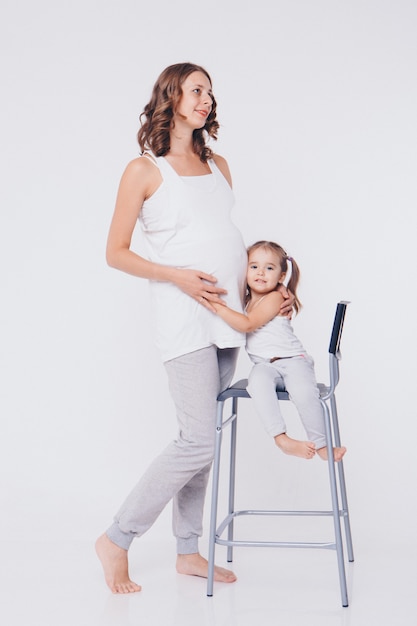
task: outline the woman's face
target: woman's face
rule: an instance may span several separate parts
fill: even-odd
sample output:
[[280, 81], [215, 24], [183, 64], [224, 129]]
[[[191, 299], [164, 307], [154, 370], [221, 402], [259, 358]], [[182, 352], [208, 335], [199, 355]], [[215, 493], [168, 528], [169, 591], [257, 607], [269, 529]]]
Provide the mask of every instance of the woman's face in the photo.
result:
[[182, 84], [182, 95], [177, 108], [174, 118], [176, 125], [179, 123], [188, 123], [194, 129], [205, 127], [204, 126], [212, 108], [212, 91], [211, 84], [206, 75], [199, 71], [195, 71], [188, 76]]

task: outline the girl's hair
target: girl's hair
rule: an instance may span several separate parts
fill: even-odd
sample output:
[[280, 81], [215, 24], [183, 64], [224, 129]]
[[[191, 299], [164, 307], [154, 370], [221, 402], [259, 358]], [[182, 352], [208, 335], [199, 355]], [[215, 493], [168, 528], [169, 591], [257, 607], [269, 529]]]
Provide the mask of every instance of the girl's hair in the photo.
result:
[[[200, 66], [187, 62], [169, 66], [161, 73], [154, 86], [151, 99], [144, 109], [140, 116], [141, 127], [138, 132], [137, 137], [142, 153], [147, 149], [151, 149], [156, 156], [165, 156], [170, 149], [170, 132], [174, 126], [173, 118], [182, 95], [182, 84], [191, 73], [198, 71], [204, 73], [212, 85], [211, 78], [206, 70]], [[213, 156], [213, 152], [206, 144], [206, 135], [216, 141], [219, 124], [216, 119], [217, 103], [212, 95], [212, 108], [203, 128], [194, 130], [193, 135], [193, 147], [194, 151], [204, 163]]]
[[[274, 242], [268, 241], [259, 241], [247, 248], [248, 256], [257, 249], [263, 248], [276, 254], [279, 259], [280, 267], [282, 273], [288, 273], [288, 261], [291, 261], [291, 276], [287, 286], [290, 291], [294, 294], [295, 298], [294, 307], [297, 314], [302, 306], [296, 292], [300, 277], [300, 271], [298, 265], [292, 257], [288, 256], [285, 250], [281, 246]], [[250, 297], [250, 289], [248, 286], [248, 300]]]

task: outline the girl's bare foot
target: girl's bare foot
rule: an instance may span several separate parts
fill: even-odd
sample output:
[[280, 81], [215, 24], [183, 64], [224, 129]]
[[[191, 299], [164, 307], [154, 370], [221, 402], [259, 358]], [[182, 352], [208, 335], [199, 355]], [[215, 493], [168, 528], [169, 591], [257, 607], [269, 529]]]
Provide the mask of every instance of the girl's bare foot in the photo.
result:
[[289, 437], [284, 433], [281, 434], [276, 436], [275, 435], [274, 439], [277, 446], [286, 454], [295, 456], [303, 458], [308, 460], [313, 458], [316, 452], [315, 446], [314, 442], [295, 440]]
[[[191, 554], [181, 554], [177, 555], [177, 559], [176, 568], [178, 573], [183, 574], [197, 576], [207, 578], [208, 574], [208, 561], [198, 553]], [[230, 583], [234, 582], [238, 579], [233, 572], [229, 570], [216, 566], [214, 567], [214, 580], [218, 582], [223, 582]]]
[[[334, 447], [333, 450], [333, 457], [335, 462], [340, 462], [346, 452], [346, 448], [344, 447]], [[322, 460], [328, 460], [328, 454], [327, 447], [323, 447], [317, 450], [317, 454], [319, 455]]]
[[127, 551], [114, 544], [105, 533], [96, 541], [96, 552], [102, 564], [106, 582], [110, 589], [114, 593], [128, 593], [141, 591], [141, 586], [130, 580], [128, 572], [128, 562]]

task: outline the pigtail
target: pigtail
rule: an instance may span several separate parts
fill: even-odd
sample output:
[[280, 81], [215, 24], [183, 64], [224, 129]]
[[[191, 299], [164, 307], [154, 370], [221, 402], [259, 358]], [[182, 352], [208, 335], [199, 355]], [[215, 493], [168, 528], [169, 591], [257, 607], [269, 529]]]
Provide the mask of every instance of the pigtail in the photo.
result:
[[295, 297], [294, 308], [297, 314], [302, 306], [296, 292], [297, 288], [300, 278], [300, 272], [299, 267], [295, 260], [291, 257], [286, 255], [282, 260], [282, 270], [288, 274], [289, 274], [289, 280], [284, 283], [287, 288]]

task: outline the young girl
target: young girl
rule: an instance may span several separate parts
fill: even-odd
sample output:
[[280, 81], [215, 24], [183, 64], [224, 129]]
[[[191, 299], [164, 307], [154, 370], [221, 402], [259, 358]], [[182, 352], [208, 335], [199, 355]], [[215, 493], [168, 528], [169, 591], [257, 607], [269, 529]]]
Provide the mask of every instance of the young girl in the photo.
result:
[[[307, 354], [303, 346], [294, 333], [289, 319], [279, 314], [283, 299], [276, 286], [284, 281], [295, 297], [294, 309], [298, 312], [301, 305], [296, 293], [300, 273], [296, 262], [286, 254], [283, 248], [274, 242], [259, 241], [248, 248], [247, 287], [248, 291], [246, 315], [233, 310], [224, 305], [214, 304], [217, 314], [234, 329], [247, 333], [246, 346], [248, 354], [254, 365], [249, 376], [248, 391], [268, 433], [273, 436], [277, 446], [285, 453], [311, 460], [316, 453], [324, 460], [328, 458], [326, 445], [323, 413], [314, 371], [313, 359]], [[276, 394], [276, 384], [282, 381], [298, 411], [309, 440], [303, 441], [292, 439], [286, 433], [286, 428]], [[335, 447], [333, 451], [334, 461], [340, 461], [346, 452], [345, 447]]]

